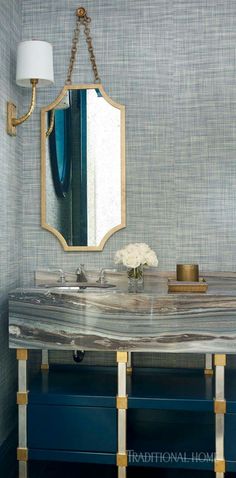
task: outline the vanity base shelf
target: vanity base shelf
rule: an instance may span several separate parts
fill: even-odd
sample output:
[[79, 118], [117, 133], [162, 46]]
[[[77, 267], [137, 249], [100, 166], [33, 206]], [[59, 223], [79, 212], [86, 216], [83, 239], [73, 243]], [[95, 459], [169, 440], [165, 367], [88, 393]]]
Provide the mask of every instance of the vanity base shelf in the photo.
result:
[[[117, 478], [117, 468], [114, 466], [104, 465], [63, 463], [31, 462], [29, 469], [29, 474], [30, 478], [65, 478], [69, 477], [90, 478]], [[181, 470], [167, 470], [155, 468], [156, 469], [146, 468], [144, 477], [144, 473], [143, 468], [129, 468], [127, 472], [127, 478], [155, 478], [159, 477], [164, 478], [215, 478], [215, 473], [207, 471]], [[224, 478], [234, 478], [236, 474], [226, 473]]]

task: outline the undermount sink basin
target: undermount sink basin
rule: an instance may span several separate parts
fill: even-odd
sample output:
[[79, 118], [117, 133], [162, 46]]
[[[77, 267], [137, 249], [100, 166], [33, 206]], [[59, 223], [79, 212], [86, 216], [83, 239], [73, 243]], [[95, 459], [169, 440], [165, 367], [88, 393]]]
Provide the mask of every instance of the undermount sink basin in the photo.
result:
[[107, 283], [103, 284], [102, 284], [95, 282], [79, 282], [71, 283], [67, 282], [69, 283], [61, 283], [45, 284], [45, 288], [56, 289], [57, 291], [66, 292], [78, 292], [85, 289], [89, 288], [90, 289], [106, 289], [116, 287], [116, 285]]
[[63, 292], [78, 292], [82, 290], [81, 288], [77, 286], [78, 287], [74, 286], [56, 286], [52, 285], [54, 286], [50, 287], [50, 291], [53, 291], [54, 290], [58, 292], [58, 291]]

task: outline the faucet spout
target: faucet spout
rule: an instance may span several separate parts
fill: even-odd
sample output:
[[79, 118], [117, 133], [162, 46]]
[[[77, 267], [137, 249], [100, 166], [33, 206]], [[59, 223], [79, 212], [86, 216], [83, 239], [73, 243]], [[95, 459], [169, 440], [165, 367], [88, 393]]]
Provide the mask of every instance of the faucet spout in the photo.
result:
[[79, 282], [86, 282], [88, 281], [84, 267], [84, 264], [79, 264], [81, 265], [77, 268], [76, 273], [77, 278], [76, 281]]

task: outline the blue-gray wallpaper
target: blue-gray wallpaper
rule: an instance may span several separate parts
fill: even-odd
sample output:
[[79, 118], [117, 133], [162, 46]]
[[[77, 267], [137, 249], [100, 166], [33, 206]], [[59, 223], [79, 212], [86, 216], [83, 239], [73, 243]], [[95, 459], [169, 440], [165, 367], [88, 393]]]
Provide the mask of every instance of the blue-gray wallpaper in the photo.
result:
[[[235, 254], [236, 250], [236, 85], [235, 56], [236, 34], [235, 24], [236, 4], [235, 0], [175, 0], [89, 0], [82, 2], [92, 19], [92, 34], [99, 71], [105, 89], [112, 98], [126, 105], [127, 189], [127, 228], [114, 235], [107, 243], [102, 253], [65, 253], [57, 239], [48, 232], [40, 228], [40, 136], [39, 109], [30, 121], [23, 127], [24, 150], [24, 278], [26, 283], [32, 280], [33, 271], [36, 267], [57, 266], [72, 270], [81, 262], [89, 265], [112, 266], [114, 252], [123, 245], [131, 241], [145, 241], [157, 252], [161, 269], [173, 270], [177, 261], [198, 262], [203, 270], [236, 270]], [[38, 94], [39, 104], [54, 98], [65, 82], [75, 21], [74, 10], [79, 6], [77, 0], [44, 1], [40, 0], [23, 0], [23, 39], [37, 38], [51, 42], [54, 47], [55, 69], [55, 85], [45, 93], [41, 90]], [[89, 62], [84, 37], [81, 36], [73, 82], [91, 82], [93, 78]], [[29, 97], [28, 93], [24, 95], [25, 106]]]

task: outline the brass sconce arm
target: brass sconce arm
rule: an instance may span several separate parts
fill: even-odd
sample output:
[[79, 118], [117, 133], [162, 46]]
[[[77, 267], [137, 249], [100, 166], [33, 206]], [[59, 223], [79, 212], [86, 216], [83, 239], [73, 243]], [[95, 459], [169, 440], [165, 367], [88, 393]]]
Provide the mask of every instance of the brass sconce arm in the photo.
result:
[[32, 85], [32, 89], [31, 102], [29, 109], [27, 113], [18, 118], [16, 118], [16, 107], [13, 103], [9, 102], [7, 104], [7, 133], [12, 136], [16, 136], [16, 126], [20, 125], [21, 124], [29, 118], [34, 110], [36, 103], [36, 88], [38, 81], [38, 79], [31, 79], [30, 81]]

